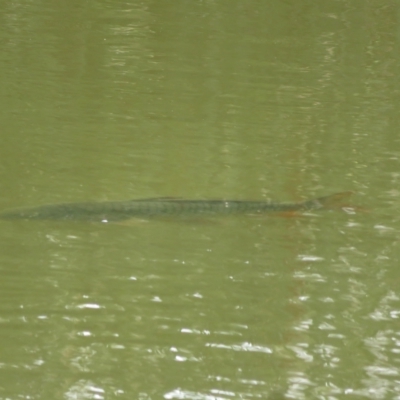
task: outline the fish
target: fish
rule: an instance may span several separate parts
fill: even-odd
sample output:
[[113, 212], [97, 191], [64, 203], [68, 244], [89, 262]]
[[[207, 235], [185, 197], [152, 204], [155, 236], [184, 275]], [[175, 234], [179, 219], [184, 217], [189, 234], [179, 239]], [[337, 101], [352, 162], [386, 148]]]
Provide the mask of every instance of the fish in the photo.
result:
[[109, 222], [119, 222], [134, 219], [149, 219], [159, 217], [196, 217], [240, 214], [257, 215], [277, 212], [300, 213], [315, 210], [338, 208], [343, 207], [343, 201], [350, 196], [353, 192], [341, 192], [330, 195], [300, 202], [286, 203], [281, 203], [268, 200], [264, 201], [244, 200], [194, 200], [166, 197], [143, 199], [137, 199], [126, 201], [85, 202], [52, 204], [35, 207], [7, 210], [0, 213], [0, 218], [4, 220], [55, 220], [66, 221]]

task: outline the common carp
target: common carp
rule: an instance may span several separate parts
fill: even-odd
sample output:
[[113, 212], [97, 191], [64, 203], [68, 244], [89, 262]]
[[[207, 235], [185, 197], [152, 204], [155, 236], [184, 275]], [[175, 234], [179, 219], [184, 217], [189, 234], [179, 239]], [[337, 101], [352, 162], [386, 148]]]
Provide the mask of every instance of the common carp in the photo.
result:
[[329, 209], [343, 206], [342, 201], [350, 196], [351, 192], [343, 192], [302, 202], [286, 203], [281, 203], [269, 201], [221, 200], [190, 200], [171, 198], [157, 198], [122, 201], [90, 202], [51, 204], [30, 208], [9, 210], [0, 213], [0, 218], [10, 220], [22, 219], [31, 220], [64, 220], [98, 222], [118, 222], [136, 218], [145, 218], [177, 216], [206, 216], [240, 214], [250, 214], [255, 215], [274, 212], [305, 212], [311, 210]]

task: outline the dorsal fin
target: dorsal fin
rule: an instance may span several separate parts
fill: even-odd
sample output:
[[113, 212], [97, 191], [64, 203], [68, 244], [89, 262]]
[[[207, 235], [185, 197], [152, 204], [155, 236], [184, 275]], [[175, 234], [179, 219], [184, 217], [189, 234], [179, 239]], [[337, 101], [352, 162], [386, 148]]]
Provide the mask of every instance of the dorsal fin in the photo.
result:
[[170, 197], [166, 196], [167, 197], [148, 198], [138, 199], [133, 199], [130, 201], [160, 201], [177, 200], [182, 200], [182, 198], [169, 196]]

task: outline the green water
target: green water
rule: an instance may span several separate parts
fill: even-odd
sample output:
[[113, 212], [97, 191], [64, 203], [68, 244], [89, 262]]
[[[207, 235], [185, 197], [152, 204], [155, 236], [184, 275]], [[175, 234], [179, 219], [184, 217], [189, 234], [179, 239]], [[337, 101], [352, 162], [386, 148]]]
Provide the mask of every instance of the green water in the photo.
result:
[[106, 201], [167, 196], [200, 199], [236, 199], [296, 201], [348, 190], [356, 192], [347, 209], [308, 214], [296, 218], [235, 216], [219, 220], [211, 219], [140, 221], [127, 226], [56, 221], [0, 221], [0, 399], [205, 399], [397, 399], [400, 395], [399, 265], [400, 209], [400, 179], [398, 6], [397, 2], [311, 1], [262, 2], [240, 1], [169, 1], [25, 2], [4, 0], [0, 12], [1, 63], [0, 210], [66, 202]]

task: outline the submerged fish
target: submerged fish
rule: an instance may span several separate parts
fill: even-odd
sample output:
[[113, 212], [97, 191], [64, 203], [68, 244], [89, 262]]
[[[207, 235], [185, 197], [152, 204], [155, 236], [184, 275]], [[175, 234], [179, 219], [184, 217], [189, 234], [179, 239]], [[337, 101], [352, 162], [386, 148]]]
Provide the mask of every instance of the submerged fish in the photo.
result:
[[47, 205], [31, 208], [9, 210], [0, 213], [0, 219], [51, 220], [66, 220], [100, 222], [117, 222], [137, 218], [148, 218], [164, 216], [205, 216], [239, 214], [259, 214], [273, 212], [302, 212], [310, 210], [328, 209], [342, 206], [342, 200], [350, 196], [351, 192], [343, 192], [297, 203], [280, 203], [268, 201], [212, 200], [191, 200], [168, 198], [141, 199], [128, 201], [69, 203]]

